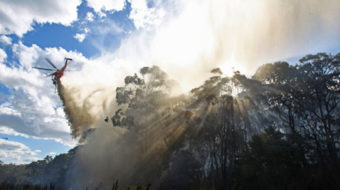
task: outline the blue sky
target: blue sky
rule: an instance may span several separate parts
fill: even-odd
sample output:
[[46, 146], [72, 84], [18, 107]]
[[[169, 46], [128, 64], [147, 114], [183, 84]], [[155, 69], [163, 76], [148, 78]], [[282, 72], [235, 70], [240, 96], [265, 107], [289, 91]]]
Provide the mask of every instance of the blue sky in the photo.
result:
[[[65, 24], [59, 23], [64, 21], [54, 21], [53, 18], [44, 22], [38, 21], [34, 15], [30, 15], [32, 20], [28, 21], [29, 27], [21, 29], [20, 26], [7, 25], [2, 25], [0, 47], [2, 51], [6, 53], [4, 60], [0, 63], [9, 68], [22, 69], [20, 53], [13, 49], [29, 48], [34, 46], [42, 52], [46, 48], [56, 48], [68, 52], [72, 51], [81, 55], [86, 59], [100, 56], [102, 48], [109, 49], [113, 51], [120, 46], [120, 41], [128, 36], [135, 28], [133, 21], [128, 17], [131, 10], [130, 2], [122, 1], [124, 7], [121, 9], [109, 8], [105, 11], [105, 7], [97, 12], [93, 8], [88, 6], [86, 1], [72, 1], [75, 3], [69, 3], [61, 2], [59, 6], [52, 2], [46, 4], [45, 6], [56, 6], [61, 9], [69, 4], [73, 6], [71, 11], [76, 11], [77, 17], [72, 19]], [[34, 160], [43, 158], [47, 155], [53, 155], [66, 152], [76, 144], [76, 140], [71, 139], [66, 119], [62, 115], [55, 127], [63, 126], [64, 131], [58, 130], [57, 135], [50, 134], [56, 132], [53, 128], [43, 134], [44, 121], [35, 123], [43, 126], [38, 130], [34, 131], [36, 127], [26, 127], [31, 123], [36, 122], [27, 122], [24, 115], [25, 110], [16, 111], [21, 107], [13, 105], [17, 98], [22, 98], [23, 105], [26, 99], [30, 97], [20, 85], [11, 83], [20, 83], [22, 79], [20, 75], [10, 79], [12, 76], [7, 76], [0, 81], [0, 103], [1, 107], [0, 118], [0, 136], [1, 140], [0, 149], [1, 152], [0, 159], [6, 163], [26, 163]], [[38, 8], [40, 6], [38, 1], [32, 7], [24, 5], [26, 3], [18, 1], [17, 4], [6, 3], [14, 10], [18, 7], [22, 11]], [[62, 108], [61, 102], [57, 99], [56, 95], [52, 93], [52, 98], [55, 103], [54, 107]], [[84, 39], [80, 40], [75, 37], [77, 33], [87, 35]], [[34, 103], [21, 106], [25, 109], [30, 109], [29, 106], [35, 106]], [[95, 31], [109, 26], [108, 31], [100, 32]], [[61, 11], [57, 14], [70, 14], [66, 11]], [[40, 63], [45, 67], [49, 67], [46, 63]], [[53, 90], [53, 86], [49, 85], [46, 87]], [[0, 13], [9, 14], [0, 9]], [[21, 32], [20, 33], [16, 32], [18, 28]], [[47, 78], [42, 80], [51, 81]], [[30, 128], [21, 130], [19, 128]], [[13, 141], [15, 146], [11, 146]], [[42, 5], [40, 8], [45, 9]], [[13, 149], [5, 149], [9, 147]], [[35, 116], [34, 114], [29, 117]], [[55, 136], [62, 135], [61, 137]]]
[[[74, 22], [71, 26], [66, 26], [58, 24], [51, 23], [43, 24], [33, 23], [34, 30], [25, 33], [22, 39], [23, 44], [27, 46], [31, 46], [33, 44], [37, 44], [40, 48], [53, 47], [62, 47], [68, 51], [72, 51], [70, 50], [81, 52], [84, 56], [88, 58], [93, 56], [97, 56], [100, 54], [100, 50], [95, 47], [91, 41], [94, 40], [103, 41], [101, 45], [102, 45], [106, 48], [114, 49], [118, 47], [120, 43], [120, 39], [124, 38], [129, 31], [135, 30], [133, 23], [128, 17], [130, 9], [130, 3], [126, 1], [126, 7], [122, 10], [114, 13], [106, 12], [106, 17], [100, 22], [97, 21], [102, 19], [98, 18], [94, 18], [94, 21], [90, 22], [86, 21], [86, 15], [90, 13], [97, 15], [91, 8], [87, 7], [85, 2], [82, 2], [78, 7], [77, 14], [78, 12], [78, 20]], [[85, 28], [94, 28], [93, 30], [97, 27], [100, 28], [109, 22], [114, 22], [124, 32], [120, 33], [107, 33], [104, 35], [99, 35], [94, 31], [89, 32], [83, 42], [79, 42], [74, 36], [75, 34], [83, 32], [82, 30]]]
[[207, 77], [211, 68], [220, 67], [228, 75], [235, 69], [249, 75], [255, 72], [257, 67], [265, 63], [281, 60], [287, 60], [294, 64], [304, 54], [321, 52], [336, 53], [340, 52], [340, 31], [339, 14], [340, 2], [336, 0], [326, 0], [321, 3], [313, 0], [300, 4], [292, 0], [281, 1], [261, 0], [256, 1], [220, 0], [184, 1], [176, 0], [62, 0], [10, 1], [1, 0], [0, 5], [0, 159], [6, 163], [26, 163], [43, 158], [47, 155], [54, 155], [66, 152], [77, 144], [78, 140], [71, 137], [70, 130], [61, 102], [50, 79], [45, 77], [46, 73], [32, 69], [33, 66], [48, 67], [45, 58], [51, 59], [58, 67], [62, 67], [64, 57], [72, 57], [73, 59], [62, 81], [78, 114], [87, 114], [89, 118], [77, 121], [80, 126], [73, 126], [85, 133], [89, 128], [108, 127], [103, 121], [104, 116], [112, 114], [114, 102], [114, 90], [117, 85], [121, 84], [123, 77], [136, 71], [143, 66], [156, 64], [168, 72], [169, 76], [181, 82], [179, 92], [185, 92], [198, 85]]

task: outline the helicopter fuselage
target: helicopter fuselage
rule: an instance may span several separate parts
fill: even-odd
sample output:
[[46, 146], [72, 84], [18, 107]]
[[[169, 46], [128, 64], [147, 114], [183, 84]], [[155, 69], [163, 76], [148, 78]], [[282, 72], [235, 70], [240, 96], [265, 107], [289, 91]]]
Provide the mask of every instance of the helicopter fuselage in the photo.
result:
[[69, 59], [66, 59], [65, 64], [61, 69], [56, 71], [56, 72], [52, 74], [53, 78], [52, 80], [54, 85], [55, 85], [60, 82], [60, 78], [64, 75], [64, 72], [68, 64]]

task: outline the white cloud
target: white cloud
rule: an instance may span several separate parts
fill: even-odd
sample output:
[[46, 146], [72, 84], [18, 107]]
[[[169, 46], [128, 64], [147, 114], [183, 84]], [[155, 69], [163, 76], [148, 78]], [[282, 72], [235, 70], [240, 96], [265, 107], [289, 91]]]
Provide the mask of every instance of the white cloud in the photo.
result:
[[[139, 29], [143, 28], [147, 28], [151, 26], [160, 24], [165, 14], [165, 11], [157, 0], [150, 1], [158, 6], [148, 7], [147, 0], [127, 0], [131, 5], [131, 11], [129, 17], [133, 22], [136, 28]], [[124, 9], [125, 5], [125, 0], [100, 0], [102, 1], [94, 0], [87, 0], [88, 6], [93, 8], [96, 13], [101, 17], [107, 16], [103, 11], [120, 11]], [[92, 21], [93, 19], [93, 14], [88, 11], [86, 19]]]
[[129, 17], [134, 23], [135, 27], [138, 29], [160, 24], [165, 14], [165, 10], [163, 8], [159, 7], [155, 7], [149, 8], [147, 5], [147, 1], [145, 0], [128, 0], [131, 4], [131, 11]]
[[73, 37], [79, 41], [80, 43], [83, 42], [84, 38], [85, 40], [86, 34], [84, 33], [76, 33]]
[[2, 49], [0, 47], [0, 63], [4, 62], [6, 60], [7, 56], [6, 52]]
[[77, 33], [73, 36], [77, 41], [81, 43], [82, 42], [83, 42], [87, 35], [90, 31], [91, 30], [87, 27], [85, 27], [82, 29], [83, 33]]
[[7, 35], [1, 35], [0, 38], [0, 43], [7, 45], [11, 45], [12, 43], [12, 39], [11, 38], [6, 36]]
[[2, 92], [0, 92], [0, 101], [4, 101], [7, 97], [7, 95]]
[[33, 161], [38, 160], [37, 155], [37, 153], [41, 150], [32, 150], [27, 146], [23, 144], [18, 142], [0, 139], [0, 160], [4, 162], [5, 163], [13, 163], [18, 164], [29, 163]]
[[120, 11], [124, 8], [125, 4], [125, 0], [86, 0], [89, 7], [93, 8], [95, 12], [99, 13], [103, 13], [103, 11]]
[[19, 112], [12, 108], [12, 106], [8, 103], [2, 103], [4, 104], [0, 104], [0, 114], [11, 115], [17, 116], [21, 116], [20, 112]]
[[[159, 4], [149, 8], [145, 1], [130, 0], [132, 9], [130, 16], [137, 28], [143, 29], [151, 25], [157, 26], [150, 31], [139, 30], [122, 40], [120, 48], [114, 52], [103, 49], [101, 57], [89, 60], [76, 52], [68, 52], [61, 48], [52, 48], [42, 49], [35, 45], [28, 47], [21, 43], [15, 44], [13, 49], [14, 55], [18, 57], [20, 66], [16, 67], [0, 64], [0, 82], [9, 88], [15, 90], [9, 99], [8, 105], [4, 105], [6, 113], [0, 114], [0, 124], [19, 133], [41, 138], [50, 138], [65, 143], [70, 143], [69, 130], [61, 109], [59, 98], [54, 92], [54, 88], [49, 79], [44, 77], [36, 70], [31, 70], [32, 66], [47, 66], [44, 57], [49, 57], [60, 67], [63, 63], [62, 59], [66, 56], [74, 58], [75, 62], [85, 62], [80, 71], [67, 74], [62, 78], [62, 82], [72, 87], [78, 86], [80, 91], [73, 95], [78, 98], [81, 105], [97, 116], [98, 121], [102, 119], [103, 115], [109, 115], [110, 111], [103, 110], [102, 99], [97, 97], [101, 95], [102, 89], [108, 89], [103, 96], [113, 98], [114, 86], [122, 82], [125, 75], [135, 72], [142, 66], [157, 64], [167, 71], [171, 77], [189, 86], [186, 90], [199, 84], [213, 67], [230, 64], [243, 72], [248, 74], [255, 70], [259, 64], [266, 63], [262, 60], [270, 61], [274, 59], [278, 60], [287, 55], [296, 55], [296, 48], [305, 53], [309, 50], [306, 46], [320, 47], [320, 43], [327, 41], [335, 44], [337, 40], [328, 39], [336, 39], [339, 28], [335, 19], [339, 14], [337, 10], [331, 8], [337, 5], [323, 4], [319, 6], [311, 6], [318, 1], [309, 1], [314, 3], [305, 3], [302, 7], [296, 6], [291, 10], [286, 7], [281, 7], [268, 0], [262, 0], [255, 4], [252, 0], [239, 1], [235, 0], [225, 1], [210, 0], [202, 1], [184, 1], [178, 2], [179, 7], [167, 7], [163, 8]], [[99, 33], [116, 31], [121, 32], [119, 27], [109, 22], [105, 23], [97, 29], [90, 29]], [[121, 10], [124, 6], [116, 8], [109, 8], [105, 5], [108, 1], [89, 1], [98, 5], [90, 5], [98, 11], [105, 10]], [[166, 18], [171, 11], [178, 12], [173, 18], [162, 19], [160, 10], [167, 10]], [[321, 22], [316, 24], [309, 19], [309, 8]], [[101, 91], [88, 99], [97, 104], [88, 105], [84, 99], [97, 90]], [[310, 41], [314, 35], [318, 40]], [[235, 57], [235, 61], [230, 62], [232, 57]], [[325, 44], [321, 47], [330, 47]], [[292, 14], [298, 12], [300, 15]], [[323, 38], [329, 40], [319, 40]]]
[[75, 142], [70, 135], [70, 130], [64, 115], [61, 112], [61, 102], [50, 79], [46, 77], [37, 70], [31, 68], [32, 66], [45, 67], [50, 67], [45, 60], [46, 57], [50, 58], [59, 69], [63, 64], [63, 57], [71, 57], [75, 60], [69, 67], [79, 67], [79, 63], [87, 60], [79, 53], [70, 51], [70, 53], [61, 48], [50, 48], [42, 49], [35, 45], [28, 47], [19, 42], [13, 46], [13, 55], [18, 58], [19, 64], [15, 66], [11, 63], [0, 63], [0, 83], [11, 89], [11, 96], [8, 97], [5, 103], [0, 104], [0, 117], [1, 131], [7, 134], [26, 135], [37, 138], [46, 139], [52, 139], [67, 145], [73, 146]]
[[[226, 74], [233, 73], [233, 68], [251, 76], [261, 64], [322, 51], [330, 51], [338, 47], [340, 27], [338, 20], [340, 13], [336, 8], [340, 6], [340, 0], [328, 0], [324, 2], [312, 0], [301, 3], [293, 0], [289, 0], [282, 3], [278, 1], [264, 0], [255, 1], [251, 0], [232, 0], [224, 1], [216, 0], [184, 1], [176, 0], [166, 5], [156, 3], [148, 7], [145, 0], [129, 0], [132, 9], [130, 15], [136, 26], [140, 26], [141, 30], [134, 31], [127, 39], [123, 39], [118, 50], [102, 49], [102, 58], [109, 62], [118, 58], [125, 64], [131, 64], [135, 68], [145, 65], [156, 64], [168, 72], [170, 76], [177, 79], [186, 91], [198, 85], [208, 76], [210, 70], [215, 67], [221, 67]], [[157, 10], [166, 10], [164, 17], [149, 30], [145, 31], [149, 24], [148, 17], [152, 9]]]
[[85, 19], [90, 22], [94, 21], [94, 14], [91, 12], [87, 12], [86, 17]]
[[38, 23], [56, 23], [68, 26], [74, 21], [77, 20], [77, 6], [80, 6], [81, 0], [38, 0], [31, 1], [21, 0], [11, 1], [7, 0], [5, 1], [0, 1], [0, 33], [5, 34], [11, 34], [13, 33], [21, 36], [28, 31], [32, 29], [32, 25], [34, 21]]
[[88, 27], [87, 27], [86, 26], [83, 30], [85, 34], [91, 31], [90, 30]]
[[56, 152], [50, 152], [49, 155], [51, 156], [55, 156], [56, 154]]
[[21, 133], [19, 133], [13, 129], [8, 127], [2, 126], [0, 126], [0, 134], [10, 135], [15, 136], [21, 136], [26, 138], [30, 137], [28, 135]]

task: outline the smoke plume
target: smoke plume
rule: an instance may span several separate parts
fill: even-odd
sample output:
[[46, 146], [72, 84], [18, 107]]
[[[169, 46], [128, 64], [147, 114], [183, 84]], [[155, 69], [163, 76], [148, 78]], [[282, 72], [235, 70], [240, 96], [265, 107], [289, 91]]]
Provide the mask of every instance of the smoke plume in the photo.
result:
[[[339, 38], [340, 26], [339, 16], [340, 0], [321, 1], [317, 0], [301, 1], [289, 0], [285, 1], [275, 0], [261, 0], [257, 1], [249, 0], [240, 1], [234, 0], [219, 1], [215, 0], [196, 1], [174, 2], [175, 8], [166, 7], [170, 10], [162, 23], [151, 31], [138, 31], [123, 41], [121, 47], [113, 52], [108, 50], [83, 67], [78, 76], [87, 76], [86, 79], [70, 74], [64, 77], [60, 86], [59, 94], [64, 104], [66, 113], [72, 128], [72, 135], [76, 137], [85, 136], [89, 129], [96, 129], [87, 136], [84, 146], [79, 150], [74, 166], [69, 173], [71, 180], [80, 182], [74, 185], [75, 188], [84, 188], [85, 184], [95, 187], [102, 185], [104, 189], [109, 187], [114, 178], [119, 178], [125, 184], [147, 182], [141, 176], [152, 178], [147, 170], [155, 169], [158, 163], [157, 159], [167, 153], [168, 146], [175, 143], [188, 126], [184, 117], [204, 118], [203, 107], [194, 107], [200, 110], [192, 115], [182, 111], [168, 117], [163, 116], [153, 122], [147, 122], [142, 131], [129, 131], [123, 128], [113, 128], [111, 124], [103, 121], [106, 116], [112, 117], [119, 107], [115, 101], [115, 88], [122, 84], [125, 75], [134, 73], [143, 66], [157, 65], [167, 73], [180, 84], [179, 93], [186, 92], [202, 83], [209, 76], [209, 72], [212, 68], [219, 67], [229, 76], [236, 69], [249, 76], [263, 63], [298, 57], [303, 54], [319, 51], [333, 51]], [[93, 62], [103, 63], [93, 67]]]
[[[238, 70], [250, 77], [260, 65], [269, 62], [299, 57], [308, 53], [314, 53], [318, 51], [332, 51], [336, 47], [340, 32], [339, 13], [340, 0], [328, 0], [324, 1], [312, 0], [303, 2], [292, 0], [285, 1], [275, 0], [266, 0], [254, 1], [250, 0], [240, 1], [235, 0], [221, 1], [216, 0], [210, 1], [201, 0], [169, 3], [165, 8], [169, 11], [161, 24], [150, 31], [137, 31], [122, 41], [120, 48], [113, 52], [109, 50], [103, 51], [101, 56], [91, 60], [83, 66], [80, 72], [73, 74], [66, 74], [63, 80], [64, 87], [71, 91], [66, 97], [72, 97], [73, 101], [72, 106], [89, 113], [80, 114], [79, 118], [85, 118], [86, 122], [80, 121], [73, 126], [87, 126], [84, 131], [107, 115], [112, 115], [114, 100], [113, 94], [117, 85], [121, 84], [125, 75], [133, 73], [143, 66], [157, 65], [168, 73], [170, 77], [177, 80], [179, 87], [173, 92], [181, 93], [186, 92], [202, 83], [209, 75], [208, 71], [216, 67], [220, 67], [224, 73], [229, 75]], [[74, 136], [81, 134], [75, 131]]]

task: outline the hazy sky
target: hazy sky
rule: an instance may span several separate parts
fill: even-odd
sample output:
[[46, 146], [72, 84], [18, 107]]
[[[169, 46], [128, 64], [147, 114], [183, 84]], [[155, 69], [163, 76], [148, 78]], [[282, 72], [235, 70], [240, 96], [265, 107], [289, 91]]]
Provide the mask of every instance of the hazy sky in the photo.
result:
[[[231, 74], [234, 69], [251, 76], [259, 65], [280, 60], [294, 60], [306, 54], [320, 52], [337, 53], [340, 49], [340, 0], [199, 0], [43, 0], [0, 0], [0, 159], [6, 163], [26, 163], [42, 158], [48, 154], [53, 155], [66, 152], [78, 143], [70, 137], [70, 131], [61, 103], [50, 78], [45, 76], [46, 73], [32, 69], [32, 66], [49, 67], [44, 58], [50, 58], [58, 67], [62, 67], [64, 57], [70, 57], [74, 60], [69, 67], [71, 71], [62, 78], [62, 83], [71, 89], [76, 89], [73, 94], [79, 106], [91, 105], [85, 109], [98, 120], [112, 113], [110, 107], [115, 95], [108, 99], [108, 94], [113, 94], [115, 87], [123, 81], [124, 75], [136, 72], [141, 66], [158, 65], [181, 84], [180, 92], [184, 92], [197, 85], [205, 79], [212, 68], [219, 67], [227, 74]], [[94, 97], [88, 98], [95, 91], [100, 93]]]

